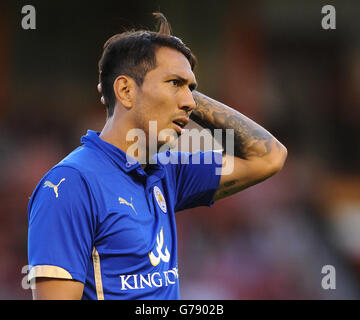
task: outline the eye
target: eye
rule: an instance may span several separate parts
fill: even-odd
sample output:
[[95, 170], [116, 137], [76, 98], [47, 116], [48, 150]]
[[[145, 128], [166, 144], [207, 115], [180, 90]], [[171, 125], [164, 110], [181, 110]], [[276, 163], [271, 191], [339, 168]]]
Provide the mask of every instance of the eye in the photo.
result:
[[175, 86], [179, 86], [180, 84], [180, 80], [176, 79], [172, 79], [172, 80], [167, 81], [171, 83]]

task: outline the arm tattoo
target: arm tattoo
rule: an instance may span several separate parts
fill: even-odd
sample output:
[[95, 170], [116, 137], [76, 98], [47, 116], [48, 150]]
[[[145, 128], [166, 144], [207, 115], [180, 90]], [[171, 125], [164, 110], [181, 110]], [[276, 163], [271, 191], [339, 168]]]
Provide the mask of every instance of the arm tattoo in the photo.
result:
[[[267, 155], [272, 151], [273, 143], [279, 148], [280, 144], [269, 132], [259, 125], [239, 112], [194, 90], [193, 94], [197, 107], [191, 112], [191, 119], [203, 127], [208, 128], [213, 132], [214, 129], [224, 129], [222, 142], [224, 139], [225, 129], [234, 129], [234, 156], [237, 156], [246, 159], [253, 156], [259, 157], [263, 157]], [[227, 146], [225, 146], [223, 142], [224, 149]]]

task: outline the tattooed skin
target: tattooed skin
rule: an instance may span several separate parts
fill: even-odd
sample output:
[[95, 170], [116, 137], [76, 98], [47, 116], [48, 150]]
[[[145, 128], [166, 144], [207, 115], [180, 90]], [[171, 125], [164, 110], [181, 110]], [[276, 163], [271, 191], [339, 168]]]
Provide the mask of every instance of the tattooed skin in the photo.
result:
[[280, 148], [280, 144], [278, 142], [269, 132], [259, 125], [239, 112], [223, 104], [196, 91], [193, 91], [193, 96], [197, 106], [192, 112], [191, 119], [203, 127], [208, 128], [213, 131], [215, 129], [234, 129], [234, 156], [240, 157], [246, 159], [253, 156], [259, 157], [263, 157], [271, 153], [274, 142], [275, 142], [276, 147]]

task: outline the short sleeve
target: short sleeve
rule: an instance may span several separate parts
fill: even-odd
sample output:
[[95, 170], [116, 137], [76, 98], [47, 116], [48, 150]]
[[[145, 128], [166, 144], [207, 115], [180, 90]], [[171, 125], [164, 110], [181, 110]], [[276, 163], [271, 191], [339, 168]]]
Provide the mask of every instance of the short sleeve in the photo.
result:
[[218, 188], [221, 175], [222, 159], [222, 151], [207, 151], [205, 152], [199, 151], [195, 153], [189, 153], [179, 152], [171, 154], [169, 164], [165, 166], [168, 171], [171, 170], [170, 175], [175, 182], [173, 188], [175, 191], [175, 211], [179, 211], [199, 206], [213, 206], [213, 198]]
[[78, 280], [85, 283], [88, 263], [90, 259], [93, 244], [95, 225], [95, 219], [92, 208], [90, 191], [86, 182], [77, 169], [61, 166], [53, 169], [42, 179], [36, 188], [29, 202], [28, 211], [29, 224], [28, 237], [28, 256], [30, 268], [28, 277], [29, 281], [34, 277], [48, 277]]

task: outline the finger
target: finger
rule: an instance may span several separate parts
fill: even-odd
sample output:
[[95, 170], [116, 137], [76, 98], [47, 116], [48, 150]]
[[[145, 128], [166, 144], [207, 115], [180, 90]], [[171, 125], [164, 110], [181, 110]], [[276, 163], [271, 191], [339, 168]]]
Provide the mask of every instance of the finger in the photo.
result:
[[98, 92], [101, 93], [102, 93], [102, 87], [101, 83], [98, 83], [97, 88]]
[[100, 98], [101, 103], [105, 105], [105, 100], [103, 96], [101, 96], [101, 100]]

